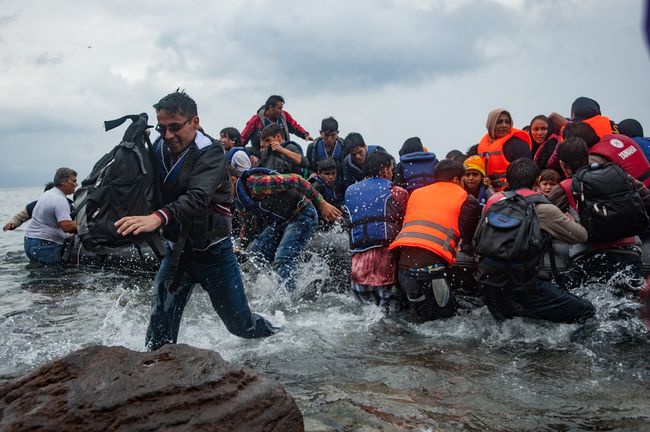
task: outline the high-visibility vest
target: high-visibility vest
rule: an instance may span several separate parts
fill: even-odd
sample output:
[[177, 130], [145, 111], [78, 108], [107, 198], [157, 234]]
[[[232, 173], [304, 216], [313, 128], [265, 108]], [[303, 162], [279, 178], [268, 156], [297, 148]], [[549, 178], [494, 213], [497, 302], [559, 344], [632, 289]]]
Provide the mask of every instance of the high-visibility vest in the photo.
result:
[[605, 135], [614, 133], [612, 129], [611, 122], [609, 118], [601, 115], [597, 115], [587, 119], [581, 121], [588, 124], [593, 128], [597, 135], [601, 138]]
[[482, 138], [478, 146], [478, 154], [483, 158], [486, 169], [486, 175], [492, 180], [495, 191], [499, 191], [505, 188], [505, 173], [510, 163], [506, 158], [503, 152], [503, 146], [509, 140], [514, 137], [526, 142], [532, 150], [532, 142], [529, 134], [516, 128], [512, 128], [510, 133], [505, 136], [490, 142], [490, 137], [488, 133]]
[[422, 248], [436, 254], [442, 258], [449, 264], [454, 263], [460, 235], [458, 223], [462, 205], [466, 201], [468, 194], [462, 187], [450, 182], [438, 182], [433, 184], [414, 190], [410, 196], [407, 207], [403, 226], [395, 241], [389, 246], [391, 250], [402, 246]]

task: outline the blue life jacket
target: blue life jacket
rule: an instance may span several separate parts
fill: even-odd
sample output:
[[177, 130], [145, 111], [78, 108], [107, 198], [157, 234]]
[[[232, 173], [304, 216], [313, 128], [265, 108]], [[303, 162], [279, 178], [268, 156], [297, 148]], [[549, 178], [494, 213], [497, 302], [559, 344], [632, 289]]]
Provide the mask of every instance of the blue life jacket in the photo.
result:
[[248, 152], [247, 154], [245, 147], [233, 147], [226, 153], [228, 164], [230, 165], [232, 164], [232, 160], [234, 156], [237, 152], [242, 151], [248, 156]]
[[311, 184], [317, 183], [318, 185], [317, 189], [328, 203], [335, 205], [337, 205], [336, 202], [337, 199], [335, 189], [327, 185], [320, 177], [316, 175], [310, 178], [309, 181]]
[[400, 161], [402, 165], [403, 175], [404, 187], [409, 193], [416, 189], [434, 183], [433, 171], [437, 163], [436, 154], [429, 152], [415, 152], [401, 156]]
[[635, 137], [634, 140], [639, 146], [648, 160], [649, 162], [650, 160], [650, 138], [646, 137]]
[[[344, 163], [348, 172], [357, 182], [365, 177], [363, 170], [353, 163], [351, 158], [348, 154], [345, 159]], [[367, 145], [367, 152], [366, 156], [372, 153], [378, 149], [378, 145]]]
[[330, 157], [337, 161], [337, 162], [341, 160], [343, 151], [343, 142], [338, 137], [336, 140], [333, 151], [331, 156], [328, 156], [325, 147], [323, 139], [319, 138], [315, 144], [315, 162], [321, 161]]
[[279, 174], [267, 168], [260, 167], [256, 167], [243, 172], [237, 181], [235, 191], [235, 203], [244, 211], [263, 218], [267, 220], [281, 222], [290, 219], [298, 209], [302, 207], [305, 201], [305, 197], [296, 191], [291, 191], [281, 192], [268, 196], [261, 200], [256, 200], [251, 197], [246, 182], [251, 175], [260, 175]]
[[351, 224], [350, 235], [350, 246], [353, 252], [361, 252], [373, 248], [387, 246], [396, 238], [400, 231], [403, 217], [403, 212], [392, 197], [392, 182], [384, 178], [372, 177], [351, 185], [345, 192], [345, 209], [350, 219]]

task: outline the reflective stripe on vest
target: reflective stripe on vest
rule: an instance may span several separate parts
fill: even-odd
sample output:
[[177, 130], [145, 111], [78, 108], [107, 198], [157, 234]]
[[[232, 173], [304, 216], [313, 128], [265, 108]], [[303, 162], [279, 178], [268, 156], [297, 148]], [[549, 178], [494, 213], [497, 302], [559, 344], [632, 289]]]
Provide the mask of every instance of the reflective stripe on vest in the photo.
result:
[[453, 228], [448, 228], [436, 223], [424, 220], [416, 220], [408, 222], [403, 225], [403, 228], [418, 226], [422, 226], [436, 230], [440, 232], [444, 235], [444, 240], [438, 237], [425, 233], [408, 231], [400, 233], [396, 239], [407, 238], [416, 238], [431, 241], [440, 245], [446, 250], [455, 256], [456, 250], [451, 246], [452, 241], [457, 245], [459, 238], [455, 233]]
[[404, 224], [400, 233], [390, 246], [390, 250], [400, 247], [415, 247], [425, 249], [438, 255], [449, 264], [454, 262], [460, 234], [458, 224], [461, 208], [467, 198], [468, 194], [461, 186], [448, 182], [439, 182], [414, 190], [408, 201]]
[[489, 134], [484, 135], [478, 146], [478, 154], [483, 158], [486, 169], [486, 175], [494, 181], [495, 191], [499, 191], [505, 187], [505, 173], [510, 162], [508, 161], [503, 153], [503, 147], [507, 141], [514, 137], [520, 139], [528, 144], [532, 150], [532, 142], [529, 134], [516, 128], [512, 128], [510, 133], [503, 137], [496, 139], [491, 142]]

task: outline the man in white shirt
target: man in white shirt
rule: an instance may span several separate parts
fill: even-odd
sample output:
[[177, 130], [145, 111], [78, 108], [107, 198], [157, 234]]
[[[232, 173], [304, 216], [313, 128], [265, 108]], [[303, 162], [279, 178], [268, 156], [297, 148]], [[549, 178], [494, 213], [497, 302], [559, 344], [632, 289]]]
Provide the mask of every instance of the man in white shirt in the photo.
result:
[[77, 183], [77, 173], [69, 168], [59, 168], [56, 172], [54, 178], [54, 187], [41, 195], [33, 210], [32, 216], [26, 231], [24, 241], [24, 249], [31, 263], [38, 263], [44, 265], [52, 265], [60, 263], [64, 241], [76, 232], [76, 224], [72, 219], [69, 203], [66, 196], [74, 193]]

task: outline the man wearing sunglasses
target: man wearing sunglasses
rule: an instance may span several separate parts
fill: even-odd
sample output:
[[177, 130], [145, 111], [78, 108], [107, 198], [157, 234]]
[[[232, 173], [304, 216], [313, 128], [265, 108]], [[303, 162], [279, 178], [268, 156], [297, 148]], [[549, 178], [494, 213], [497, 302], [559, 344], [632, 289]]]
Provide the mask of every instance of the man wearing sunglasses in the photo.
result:
[[126, 235], [156, 231], [160, 226], [169, 246], [156, 276], [152, 293], [152, 310], [146, 337], [146, 348], [154, 350], [167, 343], [176, 343], [182, 314], [194, 284], [199, 283], [208, 292], [213, 306], [230, 332], [243, 338], [255, 338], [268, 336], [275, 333], [270, 323], [250, 310], [230, 238], [231, 225], [230, 204], [231, 183], [228, 175], [226, 158], [221, 144], [200, 132], [196, 103], [182, 90], [163, 97], [155, 106], [160, 137], [154, 142], [154, 150], [159, 162], [163, 207], [150, 215], [124, 217], [115, 223], [119, 233]]

